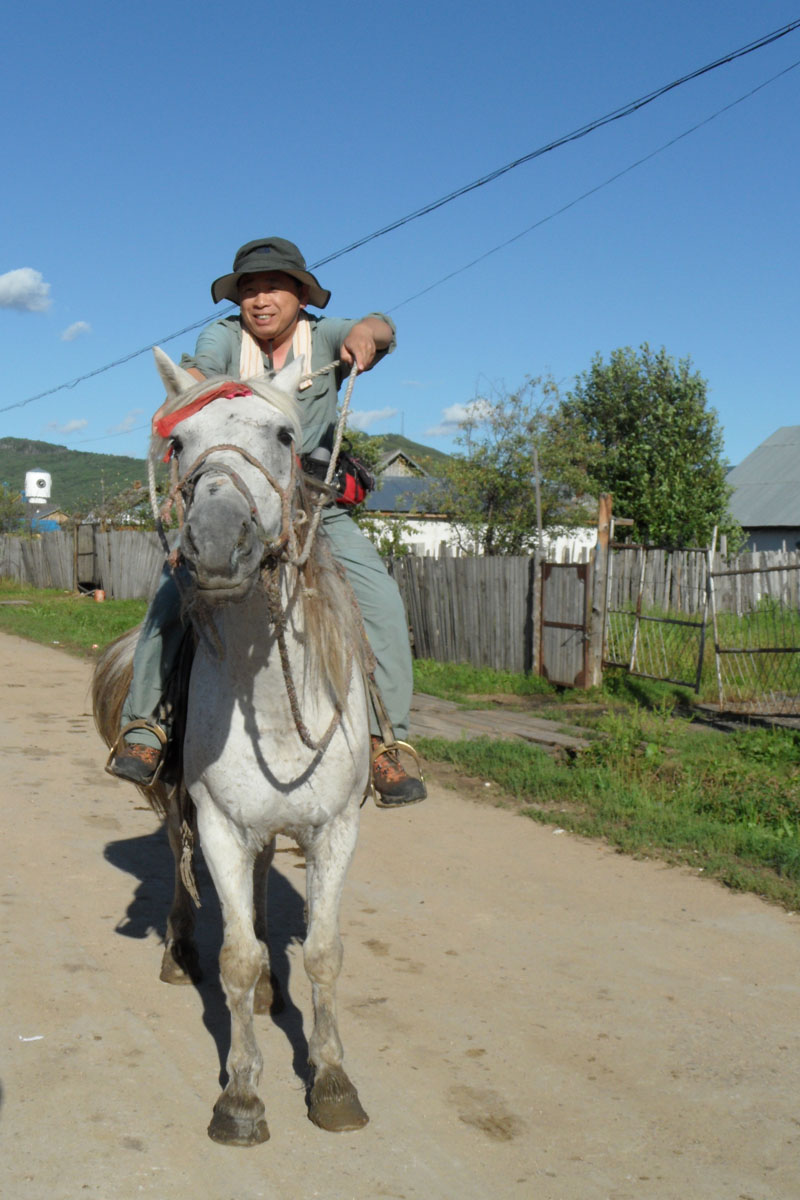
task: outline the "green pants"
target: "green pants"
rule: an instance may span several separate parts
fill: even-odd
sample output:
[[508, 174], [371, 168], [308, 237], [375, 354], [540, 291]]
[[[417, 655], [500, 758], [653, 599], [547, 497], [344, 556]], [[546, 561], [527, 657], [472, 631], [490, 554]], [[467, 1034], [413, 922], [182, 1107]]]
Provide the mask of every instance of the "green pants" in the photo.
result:
[[[360, 607], [367, 636], [377, 662], [375, 677], [397, 738], [407, 740], [413, 682], [406, 614], [400, 593], [372, 543], [363, 535], [344, 509], [333, 507], [324, 511], [320, 529], [328, 539], [334, 558], [343, 566]], [[123, 709], [123, 723], [141, 719], [155, 719], [167, 682], [175, 667], [185, 629], [182, 621], [179, 591], [171, 572], [166, 567], [148, 610], [135, 652], [132, 684]], [[137, 734], [135, 740], [158, 746], [155, 735]], [[371, 718], [371, 733], [380, 734], [374, 713]]]

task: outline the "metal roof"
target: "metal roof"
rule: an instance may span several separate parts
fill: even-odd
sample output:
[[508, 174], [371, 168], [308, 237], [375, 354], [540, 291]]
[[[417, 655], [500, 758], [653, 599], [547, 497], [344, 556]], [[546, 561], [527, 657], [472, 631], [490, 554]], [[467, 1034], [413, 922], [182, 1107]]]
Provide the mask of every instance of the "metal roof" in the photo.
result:
[[732, 515], [744, 528], [783, 527], [800, 527], [800, 425], [782, 427], [763, 442], [727, 475], [727, 482], [734, 488], [729, 505]]
[[378, 489], [368, 495], [366, 505], [367, 511], [382, 512], [411, 512], [417, 504], [422, 514], [430, 510], [430, 502], [443, 486], [441, 481], [429, 477], [399, 476], [380, 476]]

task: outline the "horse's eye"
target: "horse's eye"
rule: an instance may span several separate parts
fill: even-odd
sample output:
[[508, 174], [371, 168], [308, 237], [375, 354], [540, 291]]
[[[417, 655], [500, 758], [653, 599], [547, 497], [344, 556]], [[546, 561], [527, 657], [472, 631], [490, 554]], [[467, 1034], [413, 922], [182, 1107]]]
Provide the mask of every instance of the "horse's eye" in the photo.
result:
[[174, 453], [174, 454], [178, 455], [182, 452], [183, 446], [181, 439], [177, 437], [173, 437], [171, 443], [171, 447]]
[[287, 427], [282, 427], [277, 434], [278, 439], [283, 445], [288, 446], [292, 444], [293, 438], [291, 429]]

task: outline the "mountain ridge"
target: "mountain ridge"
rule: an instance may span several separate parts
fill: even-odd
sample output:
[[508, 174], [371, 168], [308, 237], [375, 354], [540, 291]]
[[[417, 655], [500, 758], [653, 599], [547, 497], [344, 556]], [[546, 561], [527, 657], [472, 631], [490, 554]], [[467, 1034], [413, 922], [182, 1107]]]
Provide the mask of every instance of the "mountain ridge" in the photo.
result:
[[[104, 504], [109, 498], [129, 490], [137, 484], [147, 486], [147, 459], [70, 449], [63, 445], [27, 438], [1, 437], [0, 442], [0, 481], [15, 491], [23, 491], [26, 472], [40, 470], [48, 472], [53, 480], [50, 505], [69, 514], [84, 513]], [[434, 475], [436, 463], [449, 457], [442, 452], [397, 434], [381, 435], [381, 453], [400, 449]]]

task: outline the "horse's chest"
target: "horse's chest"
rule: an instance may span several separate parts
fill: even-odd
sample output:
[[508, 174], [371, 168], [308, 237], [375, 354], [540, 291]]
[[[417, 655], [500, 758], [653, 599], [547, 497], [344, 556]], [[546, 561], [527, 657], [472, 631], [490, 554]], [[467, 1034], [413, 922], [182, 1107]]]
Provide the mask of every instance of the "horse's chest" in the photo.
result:
[[[195, 662], [190, 686], [184, 754], [184, 767], [188, 788], [203, 791], [238, 824], [270, 834], [296, 822], [317, 827], [346, 805], [357, 772], [350, 747], [350, 738], [337, 737], [321, 758], [303, 744], [297, 729], [297, 721], [280, 672], [247, 677], [225, 669], [225, 665], [202, 662]], [[303, 717], [323, 729], [330, 717], [307, 698]]]

